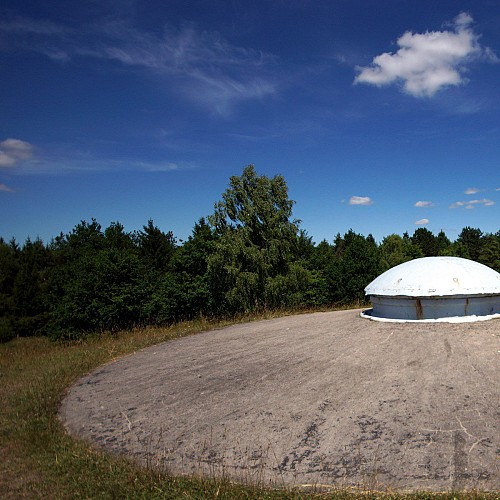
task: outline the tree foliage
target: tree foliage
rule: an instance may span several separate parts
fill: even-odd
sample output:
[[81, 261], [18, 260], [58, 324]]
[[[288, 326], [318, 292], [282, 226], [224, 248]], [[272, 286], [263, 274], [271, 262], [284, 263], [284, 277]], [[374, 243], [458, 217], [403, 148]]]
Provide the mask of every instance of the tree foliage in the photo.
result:
[[381, 266], [384, 271], [389, 269], [395, 266], [413, 259], [423, 257], [424, 254], [420, 246], [414, 244], [412, 240], [408, 238], [404, 238], [396, 234], [391, 234], [383, 239], [379, 248], [381, 261]]
[[418, 247], [419, 247], [425, 257], [434, 256], [438, 256], [438, 243], [433, 233], [426, 228], [422, 227], [417, 229], [416, 229], [411, 239], [412, 243]]
[[175, 251], [176, 247], [176, 242], [172, 232], [163, 233], [154, 223], [150, 218], [147, 225], [143, 226], [143, 230], [138, 232], [136, 235], [141, 256], [154, 270], [161, 272], [166, 270]]
[[355, 301], [364, 301], [364, 288], [376, 277], [380, 274], [382, 268], [378, 248], [375, 241], [371, 235], [367, 237], [356, 233], [351, 229], [342, 236], [338, 233], [334, 241], [334, 253], [335, 257], [330, 263], [327, 269], [329, 303], [347, 303]]
[[297, 295], [305, 284], [308, 272], [299, 264], [299, 235], [298, 220], [292, 220], [292, 209], [294, 202], [288, 198], [288, 189], [284, 178], [278, 175], [272, 178], [257, 174], [253, 165], [248, 165], [240, 176], [231, 176], [229, 188], [224, 192], [220, 201], [215, 204], [215, 211], [209, 220], [218, 238], [214, 253], [209, 257], [208, 268], [212, 292], [216, 300], [217, 307], [230, 312], [244, 312], [256, 309], [287, 306], [297, 301]]
[[8, 341], [16, 336], [44, 334], [56, 339], [78, 338], [88, 332], [113, 331], [141, 325], [161, 325], [199, 316], [225, 316], [265, 309], [327, 306], [333, 304], [345, 304], [364, 300], [364, 289], [378, 274], [398, 264], [423, 256], [448, 255], [472, 258], [500, 272], [500, 232], [485, 235], [479, 228], [464, 227], [454, 243], [441, 230], [437, 236], [425, 228], [418, 228], [412, 236], [391, 234], [378, 245], [371, 235], [364, 236], [351, 230], [342, 235], [337, 234], [331, 243], [325, 240], [316, 245], [293, 217], [294, 202], [289, 198], [287, 185], [283, 177], [259, 175], [250, 164], [240, 175], [231, 177], [228, 187], [214, 207], [213, 214], [197, 221], [188, 240], [179, 245], [171, 231], [163, 231], [151, 220], [139, 231], [129, 234], [121, 223], [114, 222], [104, 229], [95, 219], [80, 222], [67, 234], [62, 233], [46, 245], [41, 241], [27, 239], [22, 247], [14, 240], [7, 242], [0, 237], [0, 342]]
[[491, 234], [483, 237], [482, 244], [478, 256], [478, 261], [490, 267], [500, 273], [500, 234], [497, 233], [496, 235]]
[[477, 228], [472, 228], [468, 226], [463, 228], [457, 239], [457, 243], [461, 244], [466, 248], [469, 258], [477, 261], [481, 252], [483, 234], [481, 230]]

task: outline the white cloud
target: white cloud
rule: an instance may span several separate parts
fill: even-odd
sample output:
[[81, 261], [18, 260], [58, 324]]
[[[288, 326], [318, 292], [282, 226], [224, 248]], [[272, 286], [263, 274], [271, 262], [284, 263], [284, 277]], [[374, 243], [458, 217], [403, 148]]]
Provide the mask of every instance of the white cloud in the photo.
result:
[[474, 60], [483, 58], [494, 62], [498, 59], [490, 49], [481, 47], [479, 43], [479, 36], [469, 27], [473, 20], [471, 16], [465, 13], [461, 13], [455, 19], [452, 25], [453, 31], [448, 30], [419, 33], [406, 32], [396, 41], [400, 48], [396, 53], [384, 53], [375, 57], [369, 67], [357, 67], [358, 74], [355, 78], [354, 83], [364, 83], [374, 85], [378, 87], [395, 83], [402, 82], [404, 91], [415, 97], [430, 97], [443, 88], [452, 85], [456, 86], [465, 83], [463, 73], [467, 64]]
[[476, 194], [480, 191], [479, 189], [474, 187], [470, 187], [465, 190], [464, 193], [465, 194], [469, 195]]
[[25, 175], [38, 174], [36, 175], [51, 174], [69, 174], [83, 172], [89, 173], [110, 172], [122, 173], [126, 171], [139, 171], [155, 173], [166, 173], [181, 170], [188, 170], [197, 169], [199, 165], [189, 162], [181, 162], [177, 163], [165, 161], [152, 161], [128, 160], [100, 157], [93, 157], [89, 155], [82, 156], [80, 152], [69, 150], [55, 157], [42, 158], [19, 165], [16, 169], [17, 174]]
[[425, 225], [429, 223], [430, 222], [429, 219], [425, 218], [418, 220], [415, 222], [415, 225]]
[[488, 199], [485, 198], [481, 199], [476, 199], [465, 201], [459, 201], [455, 202], [448, 207], [453, 209], [456, 208], [464, 207], [467, 209], [472, 209], [476, 206], [480, 205], [485, 206], [491, 206], [495, 205], [495, 201]]
[[82, 28], [78, 31], [61, 26], [24, 19], [19, 19], [13, 22], [0, 24], [0, 30], [17, 37], [18, 41], [24, 48], [42, 53], [54, 60], [66, 62], [75, 57], [86, 57], [110, 60], [132, 68], [140, 68], [163, 78], [166, 85], [220, 114], [228, 114], [237, 102], [262, 98], [274, 94], [277, 87], [275, 76], [269, 70], [275, 67], [276, 59], [273, 55], [249, 48], [236, 46], [227, 41], [216, 32], [201, 31], [192, 25], [185, 25], [179, 29], [166, 27], [162, 35], [153, 35], [136, 29], [124, 22], [109, 22], [95, 26], [89, 31]]
[[6, 185], [2, 183], [0, 183], [0, 192], [13, 192], [15, 191]]
[[431, 207], [435, 205], [433, 202], [429, 201], [417, 201], [414, 206], [416, 207], [420, 207], [424, 208], [427, 207]]
[[215, 32], [200, 31], [191, 26], [185, 26], [179, 30], [166, 29], [162, 37], [156, 37], [140, 32], [125, 25], [116, 23], [102, 27], [104, 38], [93, 54], [94, 56], [117, 61], [128, 66], [144, 67], [158, 74], [168, 75], [170, 80], [177, 79], [177, 88], [182, 90], [190, 99], [197, 101], [221, 114], [227, 114], [235, 102], [247, 100], [258, 99], [275, 93], [276, 85], [273, 78], [268, 75], [267, 69], [275, 64], [275, 56], [248, 48], [232, 45]]
[[349, 204], [352, 205], [363, 205], [367, 206], [373, 204], [373, 200], [369, 197], [355, 196], [351, 196], [349, 199]]
[[13, 167], [19, 162], [31, 159], [33, 155], [33, 146], [28, 142], [17, 139], [8, 138], [0, 143], [0, 167]]
[[174, 170], [178, 170], [180, 168], [178, 164], [170, 162], [160, 162], [156, 163], [148, 162], [150, 163], [144, 162], [133, 162], [130, 166], [137, 169], [152, 172], [169, 172]]

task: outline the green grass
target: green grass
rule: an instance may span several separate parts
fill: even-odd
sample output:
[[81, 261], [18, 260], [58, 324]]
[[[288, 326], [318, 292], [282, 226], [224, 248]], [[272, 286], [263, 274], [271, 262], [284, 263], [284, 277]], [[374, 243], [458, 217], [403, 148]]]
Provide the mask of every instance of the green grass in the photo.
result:
[[[0, 346], [0, 498], [194, 498], [267, 498], [271, 499], [380, 497], [457, 498], [495, 498], [495, 495], [483, 495], [479, 493], [434, 495], [425, 493], [411, 495], [345, 490], [306, 493], [294, 490], [274, 490], [237, 484], [218, 478], [175, 477], [139, 467], [130, 460], [105, 453], [67, 435], [57, 416], [58, 407], [66, 389], [79, 377], [103, 363], [150, 345], [206, 330], [226, 326], [229, 322], [212, 323], [205, 320], [180, 323], [168, 328], [145, 328], [113, 335], [106, 334], [90, 337], [84, 341], [69, 343], [53, 343], [44, 338], [19, 338]], [[269, 314], [255, 318], [242, 318], [240, 321], [274, 316]]]

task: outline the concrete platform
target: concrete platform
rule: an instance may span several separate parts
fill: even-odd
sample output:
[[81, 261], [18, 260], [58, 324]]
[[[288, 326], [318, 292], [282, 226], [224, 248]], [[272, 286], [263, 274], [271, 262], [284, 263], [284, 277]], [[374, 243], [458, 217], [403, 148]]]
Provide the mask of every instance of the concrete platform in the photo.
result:
[[59, 413], [69, 432], [109, 451], [128, 454], [142, 463], [166, 469], [176, 474], [224, 475], [236, 480], [292, 486], [317, 484], [440, 491], [455, 489], [500, 490], [500, 320], [476, 323], [454, 324], [379, 323], [360, 318], [358, 309], [287, 317], [235, 326], [157, 345], [105, 365], [79, 380], [68, 392]]

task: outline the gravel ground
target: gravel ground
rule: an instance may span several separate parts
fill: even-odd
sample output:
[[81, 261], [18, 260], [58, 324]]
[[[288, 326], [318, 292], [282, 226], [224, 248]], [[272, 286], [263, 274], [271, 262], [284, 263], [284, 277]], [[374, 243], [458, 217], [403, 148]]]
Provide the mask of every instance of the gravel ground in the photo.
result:
[[59, 413], [70, 433], [113, 452], [124, 453], [149, 466], [160, 467], [176, 474], [222, 475], [241, 481], [294, 486], [308, 484], [420, 490], [478, 489], [500, 491], [500, 400], [499, 396], [500, 320], [461, 324], [405, 324], [373, 322], [359, 317], [359, 311], [350, 310], [285, 317], [229, 327], [153, 346], [103, 366], [78, 381], [68, 392]]

